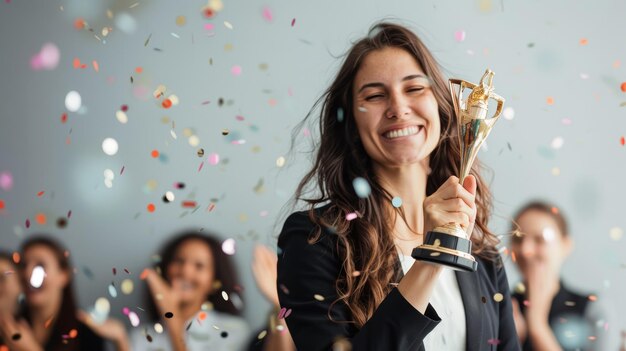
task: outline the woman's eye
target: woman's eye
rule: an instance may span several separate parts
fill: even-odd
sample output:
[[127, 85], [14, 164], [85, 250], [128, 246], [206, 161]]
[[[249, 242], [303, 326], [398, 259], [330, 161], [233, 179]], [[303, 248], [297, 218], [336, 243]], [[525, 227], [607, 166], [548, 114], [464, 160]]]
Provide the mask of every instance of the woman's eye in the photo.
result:
[[384, 97], [384, 95], [382, 94], [374, 94], [376, 95], [371, 95], [366, 97], [365, 99], [366, 101], [370, 101], [380, 98]]
[[414, 87], [407, 90], [410, 92], [420, 92], [424, 90], [424, 87]]

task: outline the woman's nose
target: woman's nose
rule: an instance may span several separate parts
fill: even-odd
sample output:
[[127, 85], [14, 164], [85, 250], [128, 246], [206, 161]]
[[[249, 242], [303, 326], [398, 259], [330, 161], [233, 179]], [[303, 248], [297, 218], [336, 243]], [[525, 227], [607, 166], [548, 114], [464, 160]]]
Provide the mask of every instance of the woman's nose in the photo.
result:
[[390, 95], [388, 108], [386, 112], [386, 118], [402, 118], [410, 114], [410, 108], [408, 103], [408, 99], [400, 93], [391, 93]]

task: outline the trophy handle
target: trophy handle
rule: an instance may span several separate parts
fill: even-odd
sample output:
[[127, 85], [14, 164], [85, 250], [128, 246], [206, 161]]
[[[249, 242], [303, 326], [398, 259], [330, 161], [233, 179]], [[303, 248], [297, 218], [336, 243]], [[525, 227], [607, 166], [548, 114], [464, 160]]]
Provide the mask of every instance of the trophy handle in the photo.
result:
[[497, 101], [497, 105], [496, 110], [494, 114], [491, 118], [492, 119], [497, 119], [499, 118], [502, 111], [505, 100], [504, 98], [494, 93], [490, 93], [489, 97], [494, 100]]

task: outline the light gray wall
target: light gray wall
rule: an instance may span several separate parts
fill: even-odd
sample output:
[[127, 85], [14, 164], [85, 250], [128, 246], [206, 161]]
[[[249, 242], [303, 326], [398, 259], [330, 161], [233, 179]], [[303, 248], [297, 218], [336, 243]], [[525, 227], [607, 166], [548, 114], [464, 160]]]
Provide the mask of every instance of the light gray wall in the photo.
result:
[[[569, 217], [576, 247], [563, 272], [566, 281], [580, 289], [601, 293], [618, 313], [625, 314], [624, 240], [612, 240], [608, 233], [612, 227], [626, 228], [623, 179], [626, 148], [620, 144], [620, 137], [626, 134], [621, 83], [626, 80], [624, 1], [287, 1], [224, 1], [224, 9], [209, 21], [201, 16], [202, 1], [140, 1], [133, 7], [133, 1], [14, 1], [0, 3], [0, 172], [11, 172], [14, 188], [0, 191], [7, 208], [0, 213], [1, 248], [14, 250], [23, 238], [36, 231], [51, 231], [68, 245], [78, 272], [77, 276], [81, 306], [87, 306], [100, 296], [108, 296], [106, 286], [127, 277], [122, 268], [129, 269], [138, 289], [113, 301], [117, 316], [123, 306], [142, 306], [138, 274], [164, 239], [175, 230], [196, 225], [237, 239], [236, 259], [242, 274], [249, 321], [260, 327], [268, 306], [257, 293], [249, 268], [254, 242], [274, 245], [277, 217], [309, 163], [300, 155], [280, 170], [275, 161], [288, 152], [291, 128], [302, 119], [336, 72], [340, 55], [376, 21], [386, 17], [399, 18], [417, 30], [450, 76], [476, 81], [488, 66], [496, 72], [495, 88], [515, 111], [513, 120], [500, 120], [480, 157], [494, 172], [492, 187], [496, 201], [492, 229], [501, 234], [508, 232], [507, 218], [523, 201], [539, 197], [554, 200]], [[32, 71], [29, 61], [45, 42], [56, 43], [62, 56], [58, 67], [51, 71]], [[180, 98], [180, 104], [165, 111], [150, 95], [161, 83]], [[81, 93], [84, 111], [68, 113], [68, 123], [61, 124], [65, 95], [73, 89]], [[115, 17], [124, 11], [136, 20], [136, 31], [127, 34], [106, 16], [109, 8]], [[120, 142], [116, 156], [105, 156], [100, 143], [109, 136]], [[129, 120], [124, 126], [116, 120], [115, 111], [127, 103]], [[74, 20], [82, 16], [95, 32], [74, 30]], [[105, 188], [103, 173], [108, 167], [116, 173], [112, 189]], [[72, 210], [68, 228], [56, 229], [55, 220]], [[183, 129], [191, 128], [200, 141], [199, 147], [190, 146]], [[114, 28], [104, 44], [93, 36], [107, 26]], [[192, 211], [181, 208], [180, 200], [197, 200], [200, 209]], [[160, 199], [168, 189], [176, 194], [175, 203], [165, 204]], [[211, 167], [206, 156], [219, 152], [221, 164]], [[149, 157], [154, 148], [167, 156], [167, 163]], [[47, 226], [34, 223], [37, 212], [48, 215]], [[145, 191], [145, 184], [152, 178], [159, 183], [155, 191]], [[85, 69], [73, 69], [74, 57], [89, 66]], [[185, 15], [187, 23], [181, 27], [175, 24], [177, 15]], [[465, 41], [455, 41], [455, 31], [465, 30]], [[550, 145], [559, 136], [565, 142], [559, 150]], [[266, 5], [274, 17], [270, 23], [262, 15]], [[220, 199], [211, 213], [206, 210], [212, 198]], [[133, 87], [145, 87], [145, 97], [135, 95]], [[230, 74], [234, 64], [242, 67], [241, 76]], [[232, 137], [247, 141], [240, 146], [229, 143]], [[147, 203], [157, 204], [155, 213], [146, 212]], [[175, 190], [174, 182], [185, 182], [186, 189]], [[195, 153], [200, 146], [206, 151], [202, 160]], [[510, 270], [511, 284], [519, 277], [514, 270]], [[90, 66], [93, 59], [99, 63], [99, 73]], [[264, 192], [253, 190], [262, 179]], [[211, 32], [203, 28], [207, 22], [216, 26]], [[220, 134], [225, 127], [232, 132], [228, 138]], [[141, 74], [133, 73], [137, 66], [144, 67]], [[611, 327], [626, 327], [621, 320]], [[228, 102], [219, 108], [219, 97]], [[160, 122], [167, 115], [169, 123]]]

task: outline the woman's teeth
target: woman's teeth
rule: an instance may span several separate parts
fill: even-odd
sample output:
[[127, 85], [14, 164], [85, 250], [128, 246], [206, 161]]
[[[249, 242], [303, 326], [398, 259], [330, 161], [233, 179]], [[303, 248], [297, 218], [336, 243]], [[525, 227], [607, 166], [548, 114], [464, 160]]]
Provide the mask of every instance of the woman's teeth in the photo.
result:
[[386, 133], [384, 135], [386, 138], [391, 139], [417, 134], [419, 131], [420, 127], [414, 126], [410, 126], [402, 129], [394, 130], [393, 130]]

